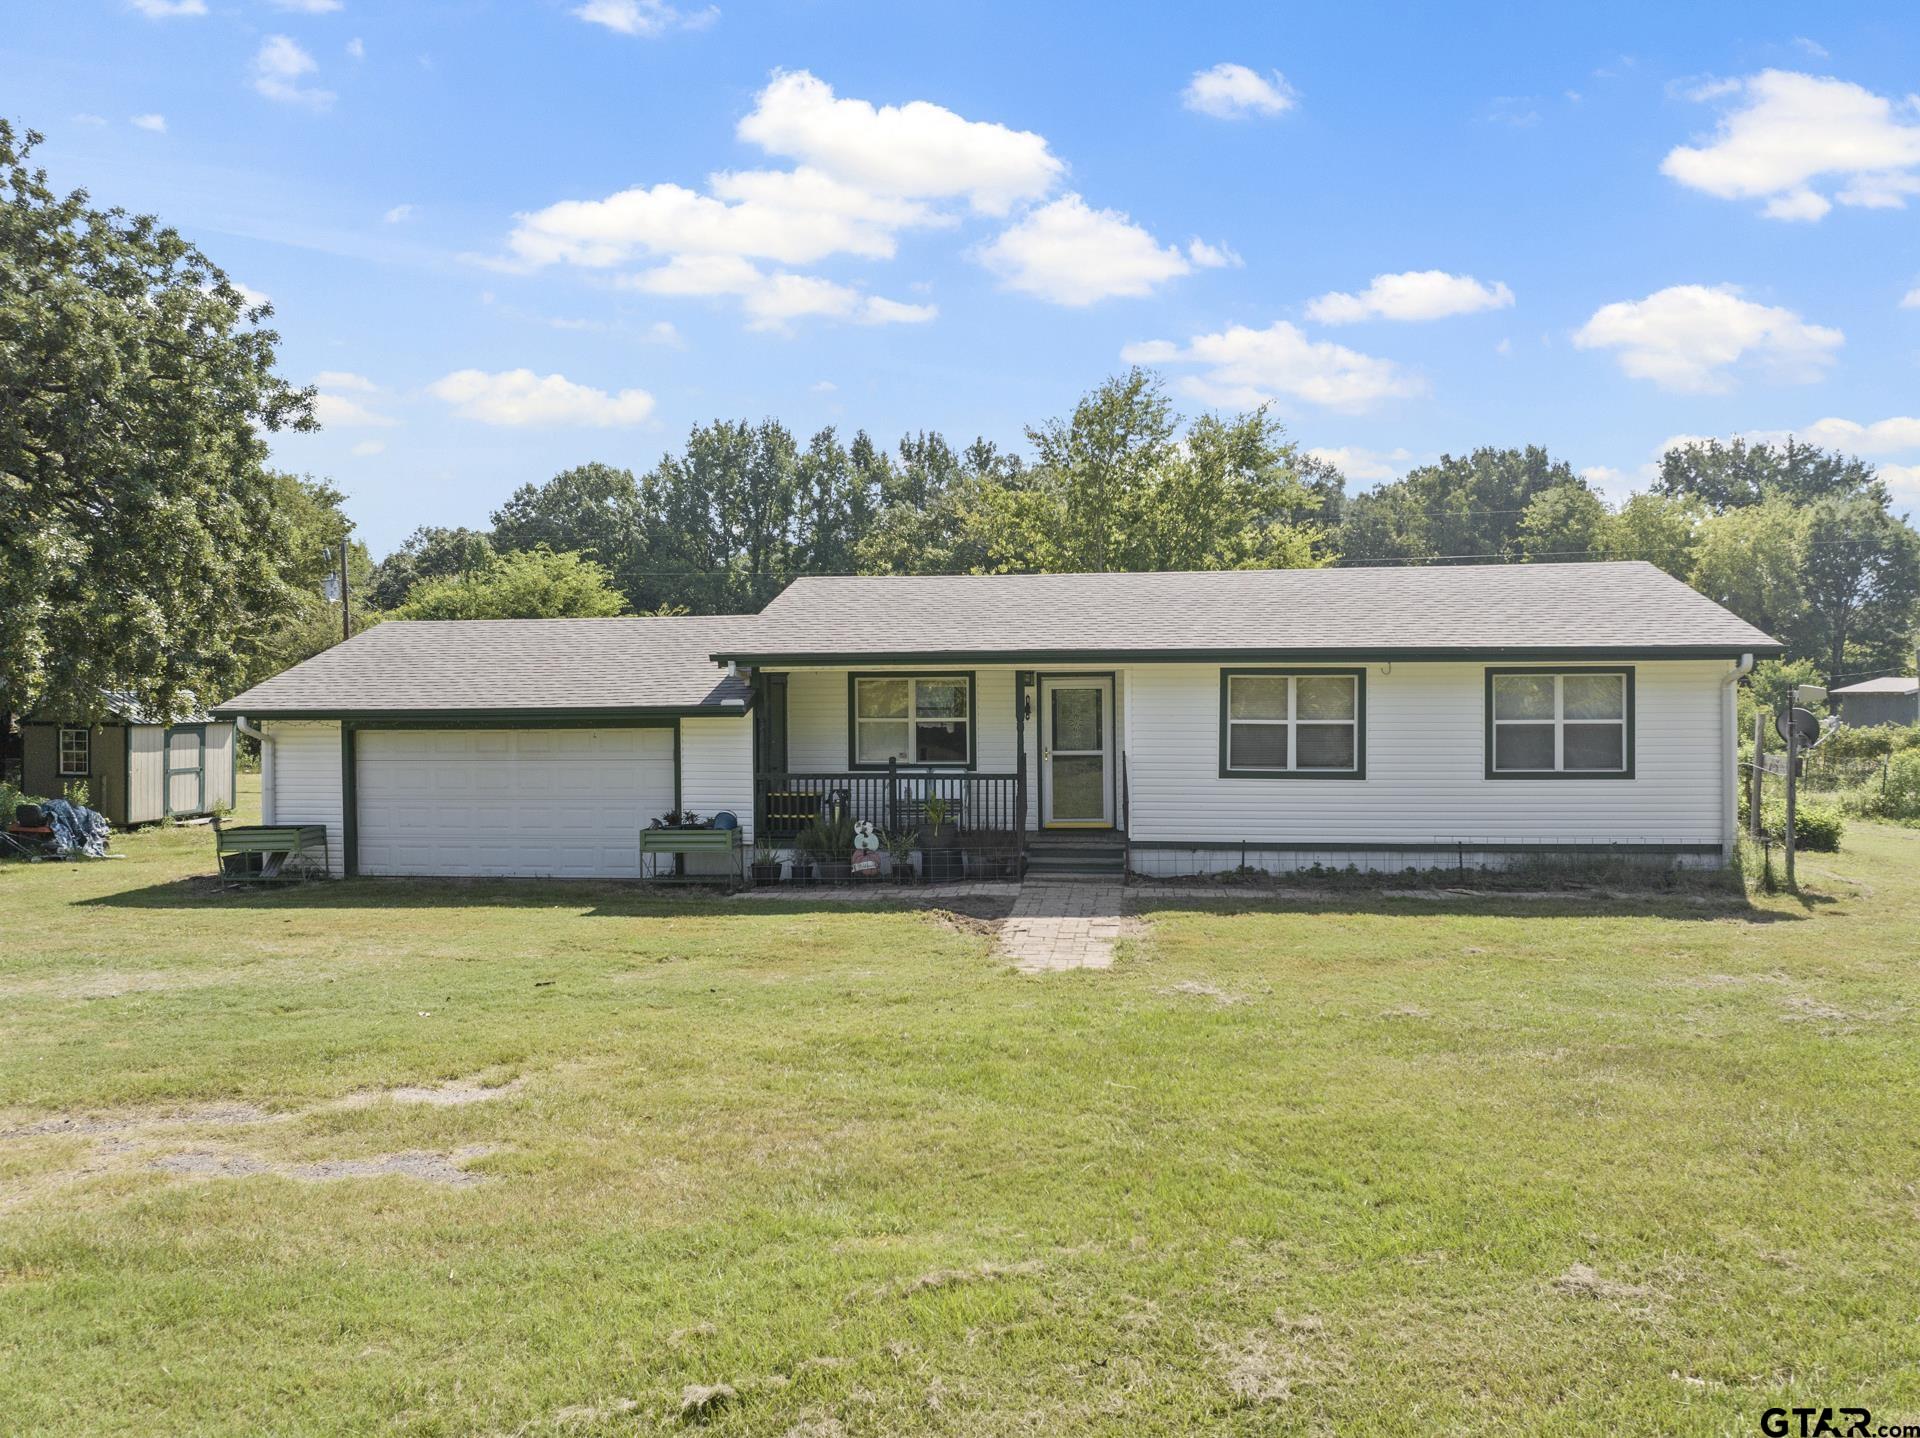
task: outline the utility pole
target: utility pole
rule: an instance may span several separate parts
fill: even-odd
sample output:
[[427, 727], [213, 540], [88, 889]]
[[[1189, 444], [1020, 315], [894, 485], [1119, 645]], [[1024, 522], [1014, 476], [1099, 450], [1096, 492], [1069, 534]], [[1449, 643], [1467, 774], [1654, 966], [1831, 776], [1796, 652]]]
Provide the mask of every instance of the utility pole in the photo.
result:
[[352, 626], [348, 571], [348, 559], [349, 549], [347, 537], [343, 532], [338, 548], [338, 578], [342, 608], [343, 641], [352, 637]]
[[1787, 759], [1784, 844], [1786, 881], [1789, 891], [1797, 890], [1795, 874], [1797, 771], [1799, 757], [1799, 729], [1795, 719], [1794, 707], [1790, 699], [1788, 708], [1787, 737]]

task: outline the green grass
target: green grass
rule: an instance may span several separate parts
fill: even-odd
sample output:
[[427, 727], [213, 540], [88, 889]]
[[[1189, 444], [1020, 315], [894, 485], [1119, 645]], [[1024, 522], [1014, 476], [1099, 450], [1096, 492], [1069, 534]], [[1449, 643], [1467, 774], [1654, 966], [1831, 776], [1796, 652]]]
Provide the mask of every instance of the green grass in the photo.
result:
[[[616, 886], [341, 884], [279, 894], [211, 894], [185, 880], [211, 867], [204, 829], [121, 837], [114, 863], [0, 867], [0, 1133], [62, 1115], [134, 1121], [131, 1128], [0, 1138], [0, 1433], [602, 1433], [675, 1429], [685, 1385], [728, 1383], [736, 1396], [705, 1417], [712, 1433], [1753, 1432], [1771, 1404], [1866, 1404], [1880, 1421], [1920, 1419], [1920, 1140], [1914, 963], [1920, 948], [1920, 833], [1856, 822], [1841, 854], [1802, 859], [1808, 899], [1483, 897], [1442, 904], [1342, 891], [1309, 905], [1166, 908], [1111, 971], [1017, 977], [993, 960], [983, 934], [917, 914], [654, 901]], [[288, 1166], [485, 1146], [466, 1188], [397, 1177], [180, 1176], [152, 1164], [188, 1152]], [[476, 1076], [517, 1090], [467, 1107], [328, 1106], [352, 1093]], [[271, 1122], [154, 1124], [215, 1103], [259, 1105]]]

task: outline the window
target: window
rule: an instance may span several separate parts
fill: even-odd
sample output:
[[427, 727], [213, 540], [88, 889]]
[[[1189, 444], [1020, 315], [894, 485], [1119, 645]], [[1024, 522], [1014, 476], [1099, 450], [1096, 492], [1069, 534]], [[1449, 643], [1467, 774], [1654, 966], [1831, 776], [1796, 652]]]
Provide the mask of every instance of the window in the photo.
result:
[[61, 777], [87, 777], [90, 773], [90, 731], [82, 727], [62, 727], [59, 732], [59, 773]]
[[1364, 778], [1364, 670], [1225, 670], [1221, 679], [1221, 740], [1220, 773], [1222, 777]]
[[1489, 778], [1546, 777], [1631, 778], [1633, 768], [1633, 671], [1629, 669], [1590, 669], [1568, 670], [1517, 669], [1487, 671], [1487, 774]]
[[850, 676], [850, 761], [853, 768], [885, 767], [890, 761], [918, 765], [971, 766], [973, 759], [972, 732], [973, 704], [972, 676], [968, 674]]

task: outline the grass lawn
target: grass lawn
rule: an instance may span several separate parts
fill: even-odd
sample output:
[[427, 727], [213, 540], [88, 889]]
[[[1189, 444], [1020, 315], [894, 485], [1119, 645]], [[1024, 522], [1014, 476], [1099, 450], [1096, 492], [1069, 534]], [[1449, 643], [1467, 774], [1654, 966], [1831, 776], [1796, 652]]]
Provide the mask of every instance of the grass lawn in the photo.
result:
[[[1365, 893], [1162, 909], [1111, 970], [1019, 977], [995, 961], [979, 925], [905, 913], [646, 899], [618, 886], [337, 884], [281, 894], [218, 894], [184, 881], [212, 867], [204, 829], [117, 838], [118, 862], [0, 869], [0, 1433], [599, 1434], [678, 1429], [777, 1435], [1524, 1431], [1753, 1433], [1769, 1405], [1868, 1405], [1876, 1422], [1920, 1420], [1920, 832], [1856, 824], [1844, 853], [1802, 860], [1812, 900], [1391, 899]], [[720, 1383], [734, 1394], [683, 1419], [684, 1389]]]

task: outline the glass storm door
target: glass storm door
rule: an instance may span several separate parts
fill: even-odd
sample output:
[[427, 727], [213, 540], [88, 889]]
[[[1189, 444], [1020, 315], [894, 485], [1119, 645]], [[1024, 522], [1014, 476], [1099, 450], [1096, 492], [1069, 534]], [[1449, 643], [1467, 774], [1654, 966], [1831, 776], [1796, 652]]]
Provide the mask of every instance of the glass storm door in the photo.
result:
[[1042, 825], [1049, 828], [1112, 827], [1114, 822], [1113, 795], [1113, 681], [1109, 678], [1040, 678], [1041, 721]]

